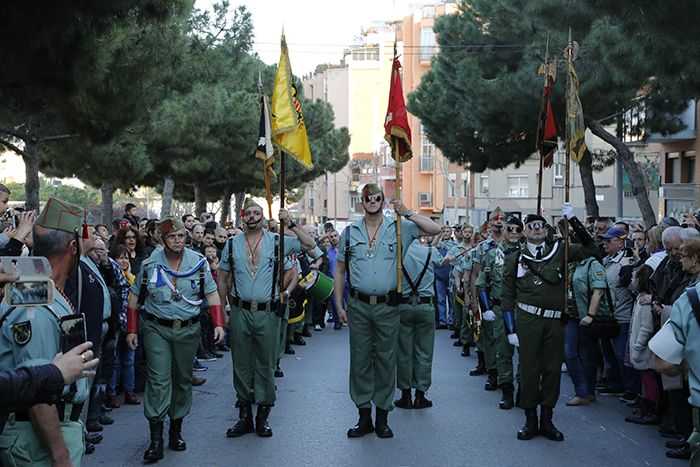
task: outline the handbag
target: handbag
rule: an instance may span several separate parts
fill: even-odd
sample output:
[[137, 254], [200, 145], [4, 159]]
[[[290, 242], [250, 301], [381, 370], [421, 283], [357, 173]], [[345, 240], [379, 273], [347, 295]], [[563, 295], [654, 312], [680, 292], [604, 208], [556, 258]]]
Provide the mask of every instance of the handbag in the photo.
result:
[[[604, 296], [607, 303], [610, 314], [607, 316], [601, 316], [598, 312], [590, 325], [581, 327], [588, 329], [587, 330], [590, 336], [596, 339], [612, 339], [616, 337], [620, 334], [620, 326], [614, 315], [614, 306], [611, 297], [609, 287], [606, 287]], [[586, 276], [587, 282], [589, 304], [591, 295], [589, 274], [591, 264], [595, 259], [588, 263], [588, 267]]]

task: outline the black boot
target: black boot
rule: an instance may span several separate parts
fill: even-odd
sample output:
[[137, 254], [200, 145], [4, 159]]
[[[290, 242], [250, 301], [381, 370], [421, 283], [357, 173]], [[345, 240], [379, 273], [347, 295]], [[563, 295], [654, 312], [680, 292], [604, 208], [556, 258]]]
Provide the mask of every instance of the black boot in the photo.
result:
[[309, 327], [307, 324], [304, 324], [301, 335], [304, 337], [312, 337], [312, 333], [310, 332]]
[[226, 431], [226, 436], [230, 438], [236, 438], [255, 431], [254, 429], [251, 404], [247, 402], [240, 401], [239, 408], [239, 420], [230, 428]]
[[518, 440], [529, 440], [533, 438], [538, 435], [538, 419], [536, 407], [531, 409], [525, 409], [526, 421], [524, 426], [518, 431], [517, 436]]
[[484, 390], [489, 391], [494, 391], [498, 389], [497, 378], [497, 370], [495, 369], [490, 369], [492, 370], [488, 370], [488, 378], [486, 383], [484, 387]]
[[477, 367], [476, 367], [469, 372], [470, 377], [471, 376], [478, 376], [486, 374], [485, 361], [484, 355], [482, 351], [477, 351], [477, 355], [478, 361]]
[[163, 447], [163, 421], [159, 421], [154, 419], [155, 420], [149, 420], [150, 438], [150, 444], [144, 454], [144, 461], [147, 463], [155, 463], [164, 458]]
[[511, 410], [514, 406], [514, 387], [511, 383], [506, 383], [501, 386], [502, 393], [502, 397], [499, 403], [499, 408], [503, 410]]
[[289, 355], [293, 355], [295, 354], [295, 350], [292, 347], [290, 342], [288, 341], [286, 344], [284, 353]]
[[461, 353], [462, 356], [465, 357], [469, 357], [470, 355], [470, 346], [469, 344], [465, 344]]
[[458, 337], [453, 344], [454, 347], [462, 347], [463, 344], [462, 343]]
[[182, 427], [183, 419], [182, 418], [178, 419], [171, 419], [170, 423], [169, 434], [169, 449], [176, 451], [182, 451], [186, 450], [186, 444], [182, 437]]
[[406, 409], [412, 409], [413, 405], [411, 391], [410, 389], [402, 389], [401, 392], [401, 398], [394, 401], [394, 405], [399, 408]]
[[393, 438], [393, 433], [391, 429], [388, 424], [388, 411], [376, 407], [375, 428], [375, 432], [379, 438]]
[[372, 423], [371, 414], [371, 408], [358, 408], [359, 415], [359, 419], [356, 425], [348, 430], [347, 433], [348, 438], [358, 438], [370, 433], [374, 432], [374, 427]]
[[459, 334], [457, 330], [454, 330], [454, 331], [450, 336], [451, 339], [459, 339]]
[[258, 436], [263, 437], [271, 437], [273, 433], [268, 423], [268, 418], [271, 410], [271, 406], [267, 405], [259, 405], [255, 420], [255, 430]]
[[552, 421], [553, 411], [554, 409], [542, 406], [540, 408], [540, 421], [539, 432], [548, 439], [554, 441], [559, 441], [559, 442], [564, 440], [564, 436], [554, 425]]
[[416, 409], [420, 409], [429, 408], [433, 406], [433, 402], [425, 397], [425, 391], [416, 390], [415, 399], [412, 406]]

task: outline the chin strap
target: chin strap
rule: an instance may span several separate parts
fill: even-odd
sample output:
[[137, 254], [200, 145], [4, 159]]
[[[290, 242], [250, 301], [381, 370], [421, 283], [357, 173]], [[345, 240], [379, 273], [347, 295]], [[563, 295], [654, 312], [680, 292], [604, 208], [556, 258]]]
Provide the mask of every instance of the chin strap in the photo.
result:
[[209, 305], [209, 311], [211, 316], [212, 322], [214, 327], [224, 327], [225, 321], [223, 309], [222, 305]]
[[129, 307], [127, 309], [127, 333], [134, 334], [138, 333], [139, 317], [138, 309]]
[[504, 325], [506, 330], [506, 334], [515, 334], [516, 332], [514, 314], [513, 310], [503, 310], [503, 317]]

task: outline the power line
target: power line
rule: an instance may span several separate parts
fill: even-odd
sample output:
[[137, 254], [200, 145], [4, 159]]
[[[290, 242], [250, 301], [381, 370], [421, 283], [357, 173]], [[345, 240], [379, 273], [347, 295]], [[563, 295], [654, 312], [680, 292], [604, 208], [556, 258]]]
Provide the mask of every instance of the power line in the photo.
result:
[[[419, 49], [434, 48], [436, 49], [455, 48], [524, 48], [529, 46], [529, 44], [470, 44], [465, 43], [461, 44], [433, 45], [423, 45], [403, 44], [404, 49]], [[288, 43], [289, 47], [322, 47], [345, 48], [350, 49], [357, 48], [364, 49], [377, 48], [382, 44], [369, 44], [365, 45], [359, 44], [342, 44], [320, 43]], [[253, 45], [275, 46], [280, 47], [278, 42], [257, 42]]]

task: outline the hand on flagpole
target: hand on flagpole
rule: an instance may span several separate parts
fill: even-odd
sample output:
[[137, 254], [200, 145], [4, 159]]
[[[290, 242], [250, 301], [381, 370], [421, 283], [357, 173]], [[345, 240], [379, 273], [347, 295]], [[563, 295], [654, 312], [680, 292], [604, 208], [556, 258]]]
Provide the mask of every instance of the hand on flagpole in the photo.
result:
[[287, 227], [289, 223], [290, 219], [289, 212], [285, 209], [280, 209], [279, 212], [278, 216], [281, 223], [283, 223], [285, 227]]
[[403, 216], [409, 212], [408, 208], [404, 205], [400, 199], [395, 199], [391, 201], [391, 204], [395, 211], [399, 216]]

